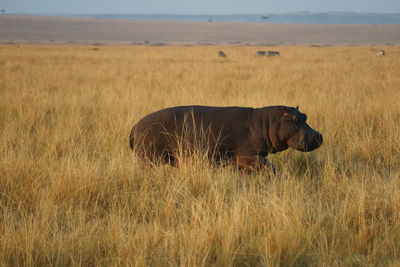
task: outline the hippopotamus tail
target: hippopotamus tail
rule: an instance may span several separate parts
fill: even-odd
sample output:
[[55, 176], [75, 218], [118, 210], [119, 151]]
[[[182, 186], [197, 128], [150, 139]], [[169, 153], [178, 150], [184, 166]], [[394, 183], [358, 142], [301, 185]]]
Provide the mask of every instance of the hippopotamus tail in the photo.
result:
[[134, 146], [134, 129], [132, 129], [129, 137], [130, 148], [133, 150]]

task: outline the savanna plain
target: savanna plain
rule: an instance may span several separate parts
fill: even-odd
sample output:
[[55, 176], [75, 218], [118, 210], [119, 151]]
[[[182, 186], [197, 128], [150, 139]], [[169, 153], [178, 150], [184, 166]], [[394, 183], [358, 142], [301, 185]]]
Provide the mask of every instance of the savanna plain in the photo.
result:
[[[197, 46], [119, 46], [41, 45], [1, 45], [0, 50], [0, 266], [331, 266], [400, 266], [400, 113], [400, 47], [340, 47], [283, 46], [279, 47]], [[142, 116], [164, 107], [191, 104], [229, 106], [299, 105], [301, 111], [307, 113], [309, 125], [324, 134], [324, 145], [309, 154], [290, 150], [268, 157], [278, 167], [276, 176], [267, 170], [246, 174], [228, 166], [216, 166], [199, 155], [181, 160], [179, 168], [166, 165], [142, 166], [129, 148], [128, 136], [131, 128]], [[256, 57], [256, 50], [280, 50], [281, 57]], [[376, 50], [384, 48], [387, 53], [387, 57], [376, 57]], [[225, 50], [226, 58], [217, 57], [217, 50]]]

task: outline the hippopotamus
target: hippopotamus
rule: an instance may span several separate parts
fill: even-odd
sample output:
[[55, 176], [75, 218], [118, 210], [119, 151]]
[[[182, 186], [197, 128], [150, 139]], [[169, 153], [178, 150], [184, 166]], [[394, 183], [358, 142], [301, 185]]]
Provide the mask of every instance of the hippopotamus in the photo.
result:
[[272, 154], [286, 150], [290, 147], [296, 150], [304, 152], [312, 151], [321, 146], [323, 139], [322, 134], [310, 127], [307, 123], [307, 116], [299, 111], [298, 107], [280, 106], [269, 106], [260, 108], [242, 107], [181, 106], [177, 106], [159, 110], [148, 115], [139, 120], [132, 128], [129, 138], [131, 148], [141, 158], [153, 162], [159, 162], [177, 165], [181, 155], [189, 156], [197, 149], [201, 150], [214, 160], [231, 163], [245, 169], [252, 170], [272, 166], [266, 159], [268, 154]]

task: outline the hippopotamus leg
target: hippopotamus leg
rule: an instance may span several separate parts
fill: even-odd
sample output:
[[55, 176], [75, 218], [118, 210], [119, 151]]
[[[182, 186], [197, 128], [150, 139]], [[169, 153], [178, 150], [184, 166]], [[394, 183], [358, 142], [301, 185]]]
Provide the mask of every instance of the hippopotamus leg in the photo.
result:
[[269, 170], [274, 174], [276, 174], [276, 169], [275, 165], [270, 162], [264, 157], [260, 155], [247, 156], [243, 155], [236, 155], [236, 165], [241, 169], [250, 172], [257, 170], [257, 171], [261, 169], [265, 168]]

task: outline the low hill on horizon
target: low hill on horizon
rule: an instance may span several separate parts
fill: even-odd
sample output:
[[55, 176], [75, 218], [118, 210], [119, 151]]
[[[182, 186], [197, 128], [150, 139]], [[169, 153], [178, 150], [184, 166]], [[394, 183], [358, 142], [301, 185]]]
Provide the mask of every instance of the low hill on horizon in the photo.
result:
[[301, 12], [285, 13], [239, 14], [203, 14], [199, 15], [191, 14], [152, 14], [130, 13], [121, 14], [115, 13], [93, 14], [50, 14], [56, 16], [81, 17], [93, 18], [110, 19], [157, 20], [190, 21], [227, 22], [244, 22], [257, 23], [261, 22], [270, 23], [310, 24], [400, 24], [400, 14], [392, 13], [368, 13], [346, 12], [313, 12], [303, 11]]

